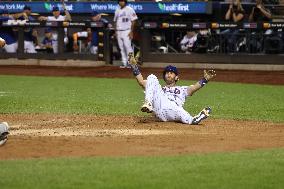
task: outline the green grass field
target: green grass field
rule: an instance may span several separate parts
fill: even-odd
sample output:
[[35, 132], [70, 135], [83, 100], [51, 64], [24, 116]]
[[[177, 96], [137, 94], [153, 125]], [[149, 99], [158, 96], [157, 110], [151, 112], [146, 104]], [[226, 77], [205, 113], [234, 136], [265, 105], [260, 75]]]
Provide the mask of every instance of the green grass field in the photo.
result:
[[186, 188], [217, 188], [232, 189], [236, 188], [261, 189], [261, 188], [282, 189], [284, 185], [284, 173], [283, 169], [284, 165], [284, 149], [277, 150], [268, 150], [232, 153], [226, 153], [203, 155], [177, 156], [167, 157], [136, 157], [114, 158], [69, 158], [34, 160], [18, 160], [0, 161], [0, 184], [2, 189], [35, 188], [47, 189], [52, 188], [68, 189], [73, 188], [146, 188], [160, 189], [159, 188]]
[[[284, 149], [277, 149], [250, 151], [234, 153], [221, 153], [197, 155], [158, 157], [88, 158], [72, 158], [17, 160], [0, 161], [0, 189], [13, 188], [61, 188], [65, 189], [74, 188], [172, 188], [266, 188], [284, 188]], [[93, 114], [142, 115], [139, 110], [144, 94], [133, 79], [107, 79], [85, 78], [0, 76], [0, 113], [34, 113]], [[208, 104], [213, 108], [213, 118], [220, 119], [257, 120], [261, 121], [284, 122], [284, 86], [277, 86], [212, 82], [189, 99], [185, 106], [188, 111], [194, 114]], [[180, 85], [191, 85], [193, 81], [180, 81]], [[0, 153], [4, 153], [0, 148]]]
[[[134, 79], [112, 79], [53, 77], [31, 77], [9, 76], [0, 76], [0, 105], [0, 112], [3, 113], [61, 113], [102, 114], [142, 115], [139, 110], [144, 98], [144, 94], [141, 88], [139, 87]], [[284, 122], [284, 102], [283, 98], [284, 90], [284, 86], [255, 85], [251, 84], [239, 84], [215, 82], [211, 82], [201, 90], [187, 100], [185, 107], [190, 113], [195, 114], [208, 105], [213, 109], [212, 118], [225, 118], [245, 120], [256, 120], [278, 122]], [[192, 81], [180, 81], [179, 85], [189, 85], [195, 83]]]

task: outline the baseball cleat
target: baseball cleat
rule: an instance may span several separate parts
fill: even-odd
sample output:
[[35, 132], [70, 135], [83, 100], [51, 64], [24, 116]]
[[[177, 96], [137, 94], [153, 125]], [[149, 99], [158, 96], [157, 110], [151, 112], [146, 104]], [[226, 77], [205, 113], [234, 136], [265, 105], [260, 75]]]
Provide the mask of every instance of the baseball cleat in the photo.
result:
[[129, 65], [125, 65], [127, 66], [121, 65], [123, 66], [119, 66], [119, 68], [126, 69], [130, 69], [132, 67]]
[[191, 124], [193, 125], [197, 125], [198, 124], [203, 120], [209, 117], [212, 111], [210, 107], [207, 107], [203, 109], [198, 115], [194, 116]]
[[152, 113], [153, 111], [153, 107], [151, 103], [147, 101], [144, 101], [146, 102], [142, 105], [141, 110], [143, 112]]

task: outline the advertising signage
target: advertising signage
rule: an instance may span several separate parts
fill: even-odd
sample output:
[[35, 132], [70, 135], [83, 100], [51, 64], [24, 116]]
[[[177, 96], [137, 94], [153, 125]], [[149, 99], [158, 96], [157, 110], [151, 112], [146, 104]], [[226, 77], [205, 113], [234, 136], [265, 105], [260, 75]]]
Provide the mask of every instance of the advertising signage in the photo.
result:
[[[134, 9], [136, 13], [155, 14], [169, 14], [173, 13], [190, 14], [212, 14], [212, 4], [209, 2], [162, 2], [158, 3], [154, 2], [132, 2], [127, 4]], [[90, 13], [94, 11], [97, 11], [101, 13], [114, 13], [118, 6], [117, 2], [66, 2], [66, 6], [67, 10], [71, 13]], [[31, 6], [32, 12], [39, 13], [50, 13], [53, 7], [58, 7], [61, 11], [63, 10], [61, 2], [17, 2], [13, 1], [11, 2], [0, 2], [0, 10], [7, 10], [11, 13], [20, 12], [25, 5]]]

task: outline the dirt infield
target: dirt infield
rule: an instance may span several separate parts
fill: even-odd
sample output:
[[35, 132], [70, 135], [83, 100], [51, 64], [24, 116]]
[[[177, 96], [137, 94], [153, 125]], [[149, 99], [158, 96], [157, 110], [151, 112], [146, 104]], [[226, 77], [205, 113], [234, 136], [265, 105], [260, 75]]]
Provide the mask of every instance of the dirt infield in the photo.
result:
[[[7, 121], [10, 125], [10, 134], [9, 139], [6, 145], [0, 147], [0, 159], [10, 159], [82, 156], [111, 156], [172, 155], [194, 153], [205, 153], [246, 150], [255, 149], [284, 147], [284, 123], [278, 123], [246, 121], [222, 120], [209, 119], [199, 126], [191, 126], [178, 123], [169, 123], [159, 122], [152, 117], [114, 116], [76, 115], [34, 114], [0, 114], [0, 120]], [[15, 75], [58, 76], [99, 77], [114, 77], [125, 78], [132, 77], [130, 70], [109, 66], [94, 68], [72, 68], [25, 66], [0, 66], [0, 74]], [[218, 75], [215, 81], [222, 81], [248, 83], [269, 84], [284, 85], [284, 72], [242, 71], [217, 71]], [[182, 79], [198, 80], [203, 70], [180, 69]], [[144, 75], [154, 73], [161, 76], [162, 69], [156, 69], [142, 68]]]
[[[104, 66], [92, 68], [66, 67], [53, 67], [31, 66], [0, 66], [0, 75], [6, 74], [7, 75], [19, 75], [42, 76], [68, 76], [83, 77], [118, 78], [133, 78], [132, 74], [130, 69], [120, 69], [115, 66]], [[213, 81], [234, 82], [245, 83], [268, 84], [280, 85], [284, 85], [284, 71], [246, 71], [238, 70], [240, 71], [224, 70], [217, 70], [217, 76]], [[199, 69], [187, 69], [179, 69], [180, 75], [180, 79], [199, 80], [202, 75], [203, 70]], [[141, 68], [143, 75], [146, 76], [153, 73], [162, 78], [162, 68]]]
[[111, 156], [172, 155], [194, 153], [205, 153], [231, 151], [247, 150], [265, 148], [275, 148], [284, 146], [284, 140], [283, 135], [284, 129], [283, 124], [279, 124], [263, 122], [220, 120], [209, 119], [199, 126], [191, 126], [178, 123], [160, 122], [156, 121], [153, 117], [135, 117], [95, 116], [87, 115], [83, 116], [73, 115], [27, 114], [29, 115], [22, 114], [18, 115], [9, 114], [0, 116], [1, 120], [6, 120], [11, 124], [9, 142], [1, 147], [0, 159], [39, 158], [47, 157], [88, 156]]

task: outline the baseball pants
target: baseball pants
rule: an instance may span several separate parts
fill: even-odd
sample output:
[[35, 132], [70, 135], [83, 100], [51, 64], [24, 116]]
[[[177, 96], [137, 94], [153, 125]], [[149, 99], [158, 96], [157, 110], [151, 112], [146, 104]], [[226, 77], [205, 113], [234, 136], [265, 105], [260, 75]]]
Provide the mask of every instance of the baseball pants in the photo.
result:
[[4, 50], [8, 53], [16, 53], [17, 52], [18, 44], [17, 42], [13, 43], [8, 45], [7, 43], [4, 47]]
[[24, 52], [27, 53], [37, 53], [37, 50], [36, 52], [35, 47], [32, 41], [24, 41]]
[[145, 92], [145, 100], [152, 103], [153, 107], [153, 112], [155, 113], [156, 117], [160, 119], [162, 121], [172, 121], [181, 122], [187, 124], [191, 124], [192, 122], [193, 117], [185, 110], [174, 102], [169, 100], [167, 96], [162, 89], [161, 84], [160, 86], [159, 81], [155, 75], [152, 74], [147, 77], [147, 82]]
[[117, 39], [118, 43], [121, 53], [122, 58], [122, 62], [124, 66], [127, 66], [128, 54], [131, 52], [133, 52], [133, 49], [131, 45], [131, 40], [128, 35], [129, 35], [130, 31], [131, 30], [126, 30], [124, 31], [117, 31]]

